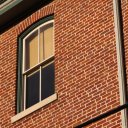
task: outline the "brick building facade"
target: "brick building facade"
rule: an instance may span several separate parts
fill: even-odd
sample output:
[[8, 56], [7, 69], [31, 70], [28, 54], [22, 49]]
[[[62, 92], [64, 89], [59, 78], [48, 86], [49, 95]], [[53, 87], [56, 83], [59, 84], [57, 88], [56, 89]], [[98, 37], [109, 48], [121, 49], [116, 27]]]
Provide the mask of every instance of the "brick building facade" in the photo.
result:
[[[0, 19], [0, 127], [3, 128], [71, 128], [78, 127], [80, 128], [83, 123], [88, 124], [84, 128], [127, 128], [127, 114], [125, 109], [127, 106], [125, 104], [127, 100], [127, 85], [128, 75], [127, 77], [128, 69], [128, 0], [49, 0], [44, 2], [37, 0], [37, 3], [32, 2], [31, 6], [22, 0], [15, 4], [15, 0], [4, 7], [1, 6]], [[40, 26], [45, 24], [51, 20], [54, 21], [53, 41], [54, 43], [54, 60], [55, 70], [54, 82], [55, 90], [51, 96], [25, 109], [22, 109], [22, 96], [19, 84], [24, 83], [24, 78], [20, 78], [27, 76], [22, 73], [22, 66], [20, 65], [24, 56], [20, 57], [23, 49], [20, 45], [22, 45], [27, 35]], [[11, 7], [4, 11], [6, 6]], [[44, 62], [38, 65], [42, 66]], [[13, 16], [12, 14], [16, 12]], [[95, 120], [89, 121], [93, 119]]]

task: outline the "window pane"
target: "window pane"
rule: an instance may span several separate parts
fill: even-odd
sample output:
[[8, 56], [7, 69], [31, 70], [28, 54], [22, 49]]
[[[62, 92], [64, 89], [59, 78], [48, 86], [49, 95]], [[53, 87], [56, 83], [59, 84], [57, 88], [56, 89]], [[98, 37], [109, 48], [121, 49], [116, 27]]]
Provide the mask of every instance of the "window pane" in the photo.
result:
[[55, 80], [54, 71], [54, 63], [52, 63], [47, 66], [42, 68], [42, 73], [41, 80], [42, 78], [41, 91], [41, 98], [42, 100], [53, 94], [54, 94], [55, 89], [54, 88], [54, 78]]
[[26, 108], [27, 108], [37, 103], [38, 101], [39, 103], [39, 85], [40, 81], [39, 83], [40, 79], [40, 75], [39, 71], [38, 71], [34, 73], [28, 76], [27, 75], [26, 86]]
[[27, 38], [25, 43], [26, 45], [26, 50], [25, 54], [26, 58], [26, 69], [25, 67], [26, 70], [36, 65], [37, 63], [38, 65], [38, 32], [37, 31], [35, 32], [30, 36]]
[[50, 24], [45, 26], [42, 27], [44, 28], [41, 28], [40, 39], [40, 61], [41, 61], [48, 58], [53, 55], [53, 51], [54, 53], [53, 48], [53, 23]]

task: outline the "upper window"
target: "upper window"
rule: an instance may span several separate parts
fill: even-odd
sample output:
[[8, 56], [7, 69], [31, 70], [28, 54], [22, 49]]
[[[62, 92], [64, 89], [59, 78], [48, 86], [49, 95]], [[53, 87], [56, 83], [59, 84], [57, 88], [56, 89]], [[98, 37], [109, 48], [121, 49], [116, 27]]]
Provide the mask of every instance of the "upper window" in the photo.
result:
[[[24, 111], [28, 108], [33, 108], [35, 105], [37, 109], [46, 104], [51, 102], [57, 98], [57, 96], [55, 93], [55, 82], [54, 61], [54, 21], [52, 16], [45, 18], [42, 20], [33, 25], [22, 34], [19, 39], [19, 43], [18, 66], [18, 78], [17, 85], [18, 83], [17, 90], [17, 113]], [[35, 110], [35, 108], [31, 111], [31, 112]]]

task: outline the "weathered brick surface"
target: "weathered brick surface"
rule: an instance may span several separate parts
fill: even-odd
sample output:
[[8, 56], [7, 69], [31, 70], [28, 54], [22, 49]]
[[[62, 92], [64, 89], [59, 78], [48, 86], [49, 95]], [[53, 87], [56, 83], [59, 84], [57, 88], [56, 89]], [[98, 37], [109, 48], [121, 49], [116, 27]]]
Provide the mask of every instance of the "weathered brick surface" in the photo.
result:
[[[113, 9], [113, 5], [112, 0], [55, 0], [55, 1], [40, 9], [27, 18], [0, 35], [0, 122], [1, 128], [71, 128], [76, 125], [82, 123], [107, 111], [115, 107], [120, 105], [119, 100], [119, 88], [117, 74], [117, 61], [114, 26]], [[11, 121], [11, 117], [15, 115], [16, 109], [16, 90], [17, 56], [17, 39], [20, 34], [28, 27], [39, 19], [47, 16], [54, 13], [55, 27], [55, 81], [56, 91], [58, 95], [58, 100], [42, 108], [20, 120], [12, 124]], [[120, 112], [109, 117], [88, 126], [88, 128], [121, 128], [121, 121]], [[125, 38], [128, 38], [127, 33], [127, 28], [125, 28], [126, 33]], [[125, 27], [127, 24], [125, 20]], [[124, 9], [128, 9], [125, 6]]]

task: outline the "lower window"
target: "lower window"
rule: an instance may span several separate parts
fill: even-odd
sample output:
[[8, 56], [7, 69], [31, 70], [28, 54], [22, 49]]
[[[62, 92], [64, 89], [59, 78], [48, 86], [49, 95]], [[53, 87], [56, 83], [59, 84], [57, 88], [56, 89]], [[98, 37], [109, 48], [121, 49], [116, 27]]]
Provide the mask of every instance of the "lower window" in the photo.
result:
[[24, 78], [25, 82], [24, 87], [24, 109], [26, 109], [39, 102], [50, 96], [55, 93], [54, 80], [55, 79], [54, 72], [54, 62], [51, 62], [43, 66], [40, 66], [38, 70], [37, 68], [34, 72], [31, 72], [27, 74], [23, 77], [26, 77]]

